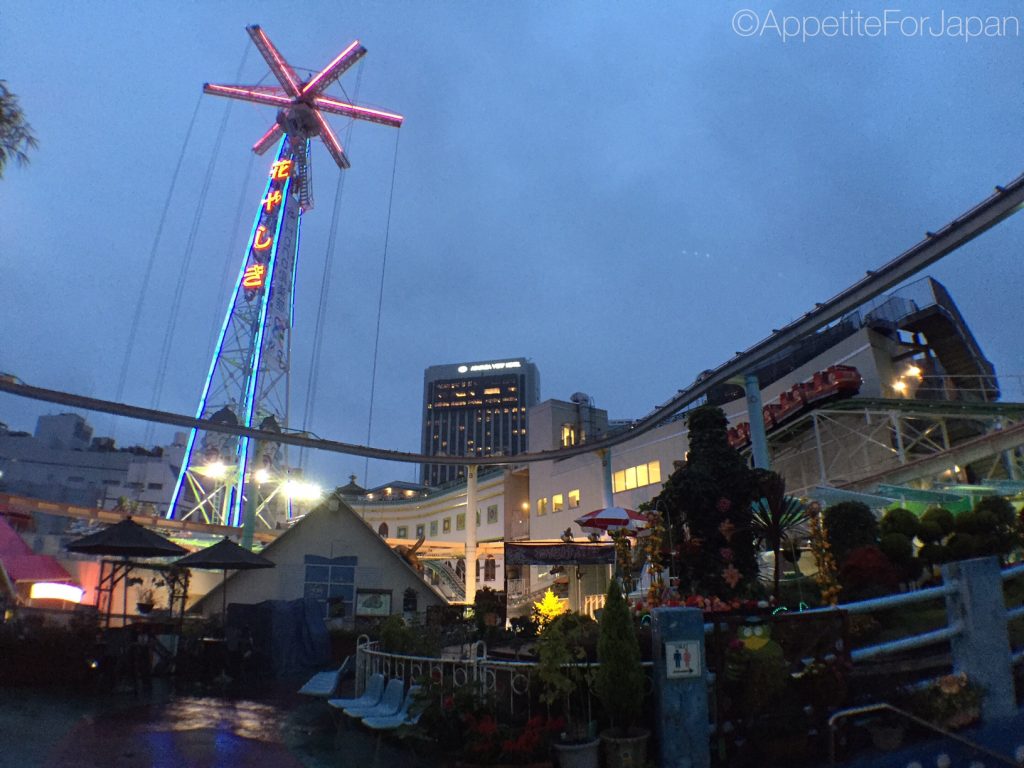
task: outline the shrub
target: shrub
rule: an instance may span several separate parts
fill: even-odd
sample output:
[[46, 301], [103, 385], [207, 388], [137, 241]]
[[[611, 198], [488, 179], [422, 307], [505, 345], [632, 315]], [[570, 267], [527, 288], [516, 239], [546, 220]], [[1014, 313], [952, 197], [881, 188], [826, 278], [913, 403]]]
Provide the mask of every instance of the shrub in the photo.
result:
[[914, 553], [912, 539], [903, 532], [890, 532], [883, 535], [879, 543], [879, 548], [894, 565], [901, 566], [907, 566], [913, 558]]
[[[953, 513], [942, 507], [930, 507], [921, 517], [922, 530], [919, 531], [918, 536], [922, 541], [929, 542], [936, 542], [940, 539], [952, 533], [955, 526], [955, 519]], [[929, 532], [938, 529], [938, 535], [934, 537], [929, 533], [929, 538], [925, 539], [923, 526], [928, 526]]]
[[872, 598], [897, 591], [901, 578], [899, 571], [877, 546], [866, 546], [857, 548], [850, 552], [840, 569], [839, 580], [843, 587], [843, 593], [848, 602]]
[[611, 579], [599, 627], [598, 650], [599, 665], [595, 681], [595, 688], [613, 727], [625, 733], [633, 726], [642, 705], [644, 685], [639, 646], [628, 607], [616, 580]]
[[1020, 542], [1020, 533], [1017, 527], [1016, 513], [1011, 503], [1004, 498], [995, 496], [981, 498], [972, 511], [962, 513], [955, 518], [954, 528], [956, 532], [948, 543], [954, 559], [961, 559], [994, 555], [1004, 559]]
[[824, 516], [828, 539], [832, 553], [841, 568], [847, 556], [858, 548], [875, 546], [878, 542], [879, 532], [878, 523], [874, 514], [866, 505], [858, 502], [842, 502], [825, 509]]
[[954, 533], [950, 538], [945, 547], [948, 553], [948, 561], [955, 561], [969, 559], [975, 556], [978, 549], [978, 537], [969, 533]]
[[893, 533], [901, 534], [912, 540], [918, 533], [920, 526], [920, 521], [914, 513], [904, 508], [894, 508], [886, 512], [879, 523], [879, 532], [881, 536]]

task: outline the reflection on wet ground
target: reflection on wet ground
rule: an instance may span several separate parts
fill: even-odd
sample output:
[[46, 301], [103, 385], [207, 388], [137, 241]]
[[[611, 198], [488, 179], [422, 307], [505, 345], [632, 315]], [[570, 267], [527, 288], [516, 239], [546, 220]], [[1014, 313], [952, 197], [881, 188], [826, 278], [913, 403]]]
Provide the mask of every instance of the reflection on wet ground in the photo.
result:
[[394, 766], [431, 768], [410, 744], [379, 737], [355, 727], [337, 727], [326, 704], [289, 695], [253, 699], [156, 693], [146, 697], [124, 696], [69, 697], [58, 694], [6, 690], [0, 692], [0, 768], [145, 768], [320, 768]]

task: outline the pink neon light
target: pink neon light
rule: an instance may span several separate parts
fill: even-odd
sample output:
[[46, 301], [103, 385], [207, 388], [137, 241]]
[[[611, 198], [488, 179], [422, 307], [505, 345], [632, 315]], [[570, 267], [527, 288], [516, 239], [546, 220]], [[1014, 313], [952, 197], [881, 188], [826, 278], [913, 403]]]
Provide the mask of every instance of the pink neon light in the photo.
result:
[[320, 135], [321, 139], [330, 144], [334, 151], [340, 154], [344, 154], [343, 148], [326, 120], [320, 112], [313, 112], [320, 126]]
[[263, 154], [277, 139], [283, 132], [279, 124], [275, 123], [252, 147], [252, 151], [258, 154]]
[[[289, 86], [293, 96], [299, 95], [299, 88], [295, 76], [290, 67], [284, 60], [261, 27], [256, 28], [258, 34], [273, 58], [273, 62], [268, 61], [272, 69], [275, 62], [280, 72], [274, 71], [283, 84]], [[282, 73], [284, 76], [283, 80], [281, 77]], [[283, 82], [287, 79], [287, 83]]]
[[305, 86], [302, 90], [302, 95], [319, 92], [317, 88], [321, 80], [328, 76], [328, 74], [334, 74], [330, 71], [337, 66], [341, 62], [354, 50], [361, 44], [356, 40], [311, 80]]
[[320, 111], [314, 111], [313, 113], [320, 126], [320, 137], [329, 152], [341, 168], [346, 168], [350, 167], [350, 163], [333, 131]]
[[245, 88], [210, 84], [205, 84], [204, 89], [209, 92], [214, 92], [226, 94], [252, 101], [260, 103], [287, 105], [293, 104], [293, 100], [286, 96], [279, 96], [274, 94], [257, 91]]
[[377, 118], [392, 121], [400, 125], [404, 120], [404, 116], [398, 114], [362, 107], [320, 96], [316, 98], [314, 103], [318, 106], [328, 107], [332, 107], [340, 111], [345, 114], [349, 114], [355, 117]]

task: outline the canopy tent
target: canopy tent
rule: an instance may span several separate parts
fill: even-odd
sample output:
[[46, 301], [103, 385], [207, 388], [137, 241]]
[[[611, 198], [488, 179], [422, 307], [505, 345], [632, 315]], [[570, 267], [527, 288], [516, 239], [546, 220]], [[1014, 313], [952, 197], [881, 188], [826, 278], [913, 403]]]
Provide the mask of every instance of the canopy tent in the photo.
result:
[[62, 583], [75, 581], [56, 559], [50, 556], [35, 554], [18, 533], [4, 520], [0, 517], [0, 580], [13, 595], [16, 591], [18, 583], [51, 582]]

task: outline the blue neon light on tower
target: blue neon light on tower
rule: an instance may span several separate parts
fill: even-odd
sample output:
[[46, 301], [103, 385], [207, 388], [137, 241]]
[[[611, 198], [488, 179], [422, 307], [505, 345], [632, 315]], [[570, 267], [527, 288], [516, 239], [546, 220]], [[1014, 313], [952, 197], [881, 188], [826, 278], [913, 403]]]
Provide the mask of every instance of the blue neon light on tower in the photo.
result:
[[[356, 40], [315, 76], [302, 81], [259, 26], [246, 28], [281, 87], [205, 84], [204, 92], [277, 107], [277, 121], [252, 148], [261, 155], [276, 143], [279, 147], [253, 226], [213, 355], [197, 411], [197, 417], [226, 425], [240, 425], [277, 433], [287, 426], [292, 323], [301, 214], [312, 207], [309, 167], [310, 139], [318, 136], [341, 170], [349, 168], [349, 161], [322, 112], [398, 127], [404, 122], [401, 115], [359, 106], [325, 95], [326, 89], [367, 52]], [[264, 514], [289, 472], [281, 443], [269, 440], [258, 442], [213, 430], [191, 430], [167, 515], [179, 519], [195, 518], [208, 523], [237, 526], [245, 521], [248, 539], [256, 517], [271, 526], [270, 516]]]

